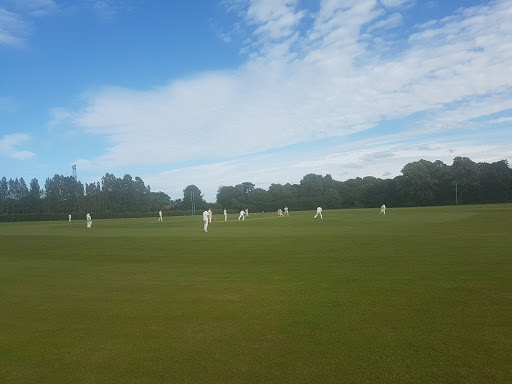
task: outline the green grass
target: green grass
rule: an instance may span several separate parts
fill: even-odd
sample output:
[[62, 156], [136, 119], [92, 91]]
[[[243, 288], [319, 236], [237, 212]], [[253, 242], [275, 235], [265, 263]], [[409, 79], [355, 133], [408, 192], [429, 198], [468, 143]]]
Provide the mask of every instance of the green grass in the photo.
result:
[[0, 223], [0, 383], [433, 383], [512, 383], [512, 205], [389, 209], [384, 217], [377, 209], [324, 211], [324, 219], [313, 219], [314, 212], [292, 212], [290, 217], [278, 218], [275, 213], [252, 214], [242, 223], [233, 214], [225, 224], [222, 215], [215, 216], [208, 233], [202, 232], [202, 217], [167, 217], [159, 224], [156, 219], [94, 220], [90, 230], [84, 222]]

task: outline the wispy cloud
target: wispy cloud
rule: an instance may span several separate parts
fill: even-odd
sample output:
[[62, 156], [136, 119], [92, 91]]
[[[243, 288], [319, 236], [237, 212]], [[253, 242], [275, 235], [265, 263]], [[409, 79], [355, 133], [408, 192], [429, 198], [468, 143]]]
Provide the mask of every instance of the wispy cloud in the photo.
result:
[[10, 12], [5, 9], [0, 8], [0, 44], [9, 46], [18, 47], [22, 45], [25, 38], [30, 32], [30, 28], [26, 22], [18, 15], [16, 13]]
[[85, 0], [82, 2], [58, 2], [54, 0], [0, 0], [0, 45], [4, 45], [18, 48], [24, 46], [28, 38], [37, 30], [36, 21], [42, 18], [61, 13], [66, 14], [64, 11], [72, 9], [89, 10], [99, 19], [108, 20], [113, 19], [116, 15], [133, 10], [137, 0]]
[[34, 32], [33, 20], [54, 13], [59, 9], [53, 0], [5, 0], [0, 2], [0, 45], [4, 45], [18, 48], [24, 46], [26, 39]]
[[512, 121], [512, 117], [503, 117], [501, 118], [493, 119], [488, 122], [496, 124], [507, 123], [511, 123]]
[[49, 15], [54, 13], [58, 11], [58, 7], [57, 3], [53, 0], [8, 0], [4, 2], [11, 6], [14, 9], [22, 14], [32, 17], [41, 17]]
[[122, 13], [132, 11], [133, 7], [134, 0], [89, 0], [86, 6], [90, 8], [98, 18], [106, 20], [113, 19], [117, 15]]
[[5, 157], [11, 158], [19, 160], [24, 160], [32, 158], [36, 155], [32, 152], [18, 149], [18, 147], [24, 144], [30, 140], [30, 136], [23, 134], [12, 134], [3, 136], [0, 140], [0, 156]]
[[[61, 113], [85, 133], [104, 137], [111, 144], [104, 155], [92, 160], [110, 169], [135, 164], [178, 164], [186, 160], [226, 162], [250, 154], [260, 154], [295, 144], [328, 138], [344, 138], [377, 126], [382, 122], [409, 118], [415, 114], [424, 114], [423, 120], [402, 129], [413, 137], [456, 129], [473, 120], [511, 109], [512, 23], [512, 0], [497, 0], [485, 5], [461, 10], [448, 18], [421, 25], [403, 46], [388, 40], [385, 58], [378, 47], [366, 44], [373, 39], [386, 39], [379, 31], [399, 25], [403, 22], [402, 12], [411, 2], [395, 0], [322, 1], [314, 12], [299, 8], [299, 1], [237, 0], [230, 4], [242, 13], [241, 19], [252, 32], [246, 63], [235, 70], [202, 73], [148, 90], [141, 90], [107, 87], [83, 96], [83, 109]], [[379, 148], [377, 152], [365, 154], [368, 160], [391, 150]], [[354, 164], [366, 160], [363, 155], [347, 161]], [[306, 26], [300, 22], [307, 16], [311, 22]], [[395, 148], [393, 157], [401, 158]], [[308, 169], [304, 161], [302, 171]]]

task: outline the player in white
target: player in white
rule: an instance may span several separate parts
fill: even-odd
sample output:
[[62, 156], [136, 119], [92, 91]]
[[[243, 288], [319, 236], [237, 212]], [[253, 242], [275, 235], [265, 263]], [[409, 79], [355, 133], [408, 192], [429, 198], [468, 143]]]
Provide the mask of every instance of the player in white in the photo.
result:
[[69, 213], [68, 218], [68, 219], [70, 223], [72, 219], [72, 215], [70, 214]]
[[159, 217], [158, 221], [163, 221], [162, 212], [162, 210], [160, 210], [159, 213]]
[[282, 210], [279, 208], [277, 212], [279, 217], [282, 217], [283, 215]]
[[224, 209], [224, 218], [226, 222], [227, 220], [227, 211], [228, 210]]
[[245, 214], [248, 218], [249, 215], [248, 208], [246, 208], [245, 213]]
[[208, 232], [207, 228], [208, 228], [209, 219], [209, 215], [208, 211], [205, 210], [203, 213], [204, 232]]
[[208, 210], [209, 223], [213, 222], [212, 221], [212, 212], [210, 207]]
[[92, 224], [92, 219], [90, 214], [88, 212], [86, 216], [87, 224], [87, 228], [91, 228]]
[[245, 219], [245, 211], [243, 210], [241, 210], [240, 213], [238, 220], [240, 221], [241, 218], [243, 222]]
[[284, 207], [284, 214], [285, 216], [289, 216], [288, 209], [288, 207]]
[[316, 213], [317, 214], [313, 217], [316, 218], [319, 214], [320, 216], [320, 218], [323, 219], [322, 214], [322, 208], [320, 207], [318, 207]]
[[384, 214], [385, 216], [386, 206], [383, 204], [380, 209], [380, 214]]

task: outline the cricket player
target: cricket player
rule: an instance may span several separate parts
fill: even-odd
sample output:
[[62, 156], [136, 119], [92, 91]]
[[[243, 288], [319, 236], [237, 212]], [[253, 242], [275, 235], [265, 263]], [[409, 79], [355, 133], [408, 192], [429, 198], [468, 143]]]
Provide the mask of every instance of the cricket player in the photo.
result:
[[282, 210], [279, 208], [277, 212], [279, 217], [282, 217], [283, 215]]
[[246, 208], [245, 213], [245, 214], [248, 218], [249, 215], [248, 208]]
[[208, 209], [209, 223], [213, 222], [212, 221], [212, 213], [211, 208]]
[[90, 213], [87, 213], [86, 217], [87, 223], [87, 228], [91, 228], [92, 224], [92, 219]]
[[72, 219], [72, 215], [70, 214], [69, 213], [68, 218], [68, 219], [70, 223]]
[[228, 210], [224, 209], [224, 216], [226, 222], [227, 220], [227, 211]]
[[204, 232], [208, 232], [207, 227], [208, 229], [209, 217], [209, 212], [205, 210], [203, 213]]
[[380, 213], [380, 214], [384, 214], [385, 216], [386, 206], [384, 204], [381, 206]]
[[284, 209], [284, 214], [285, 216], [289, 216], [288, 209], [289, 208], [285, 206]]
[[158, 221], [163, 221], [162, 212], [162, 210], [160, 210], [159, 213], [159, 217]]
[[315, 214], [314, 218], [317, 218], [318, 215], [320, 215], [320, 218], [323, 219], [322, 214], [322, 208], [320, 207], [318, 207], [316, 212], [316, 216]]
[[240, 213], [238, 220], [240, 221], [241, 218], [243, 222], [245, 219], [245, 211], [243, 210], [241, 210]]

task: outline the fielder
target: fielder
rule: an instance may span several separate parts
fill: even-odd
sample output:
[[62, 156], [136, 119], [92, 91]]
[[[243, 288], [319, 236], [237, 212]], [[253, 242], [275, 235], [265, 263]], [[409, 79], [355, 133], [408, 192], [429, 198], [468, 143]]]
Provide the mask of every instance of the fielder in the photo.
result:
[[163, 221], [162, 212], [162, 210], [160, 210], [159, 213], [159, 217], [158, 221]]
[[285, 206], [284, 209], [284, 214], [285, 216], [289, 216], [288, 209], [289, 208]]
[[227, 220], [227, 211], [228, 210], [224, 209], [224, 218], [226, 222]]
[[322, 214], [322, 208], [320, 207], [318, 207], [316, 212], [316, 216], [315, 214], [314, 218], [317, 218], [318, 215], [320, 215], [320, 218], [323, 219]]
[[72, 215], [70, 214], [69, 213], [68, 218], [68, 219], [70, 223], [72, 219]]
[[92, 219], [90, 214], [88, 212], [86, 216], [87, 224], [87, 228], [91, 228], [92, 226]]
[[245, 211], [243, 210], [241, 210], [240, 213], [238, 220], [240, 221], [241, 218], [243, 222], [245, 219]]
[[210, 207], [208, 210], [209, 223], [213, 222], [212, 221], [212, 212]]
[[380, 214], [384, 214], [385, 216], [386, 206], [384, 204], [381, 206], [380, 213]]
[[209, 215], [208, 211], [205, 210], [203, 213], [204, 232], [208, 232], [207, 228], [208, 228], [209, 219]]

